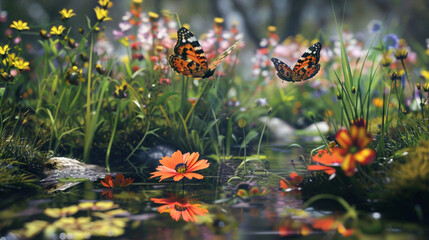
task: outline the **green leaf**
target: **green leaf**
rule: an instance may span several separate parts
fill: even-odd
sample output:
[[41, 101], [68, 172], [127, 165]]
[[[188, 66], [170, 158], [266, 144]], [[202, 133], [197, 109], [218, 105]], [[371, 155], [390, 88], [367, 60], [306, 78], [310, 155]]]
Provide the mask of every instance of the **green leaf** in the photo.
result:
[[177, 92], [169, 92], [164, 94], [156, 101], [155, 106], [157, 106], [161, 104], [169, 97], [173, 95], [175, 95], [179, 93]]

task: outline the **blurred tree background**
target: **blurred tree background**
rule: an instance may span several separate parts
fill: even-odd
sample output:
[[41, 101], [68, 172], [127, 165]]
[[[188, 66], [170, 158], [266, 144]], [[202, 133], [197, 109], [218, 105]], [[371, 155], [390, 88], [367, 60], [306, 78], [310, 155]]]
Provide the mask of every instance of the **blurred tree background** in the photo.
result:
[[[256, 48], [260, 40], [266, 36], [267, 25], [276, 25], [280, 40], [299, 33], [308, 39], [319, 38], [325, 40], [337, 34], [335, 28], [331, 0], [204, 0], [200, 1], [188, 0], [144, 0], [143, 4], [145, 12], [151, 11], [159, 13], [163, 8], [179, 14], [182, 23], [189, 23], [192, 27], [193, 32], [198, 36], [207, 31], [212, 26], [214, 17], [223, 17], [225, 21], [225, 27], [229, 28], [233, 22], [238, 22], [240, 30], [245, 34], [246, 48], [250, 50]], [[429, 21], [429, 0], [376, 0], [346, 1], [332, 0], [338, 19], [344, 18], [345, 28], [353, 32], [366, 31], [367, 24], [375, 18], [383, 22], [383, 34], [394, 33], [410, 42], [425, 45], [425, 39], [429, 37], [429, 29], [426, 25]], [[0, 29], [3, 34], [12, 21], [20, 19], [29, 22], [35, 36], [41, 28], [47, 28], [53, 24], [60, 23], [59, 12], [62, 8], [73, 9], [77, 14], [70, 23], [78, 26], [86, 23], [86, 16], [95, 21], [93, 10], [98, 0], [0, 0], [0, 8], [1, 14]], [[131, 4], [131, 0], [116, 0], [110, 14], [114, 21], [103, 23], [107, 28], [106, 33], [109, 36]], [[2, 44], [8, 40], [3, 39]]]

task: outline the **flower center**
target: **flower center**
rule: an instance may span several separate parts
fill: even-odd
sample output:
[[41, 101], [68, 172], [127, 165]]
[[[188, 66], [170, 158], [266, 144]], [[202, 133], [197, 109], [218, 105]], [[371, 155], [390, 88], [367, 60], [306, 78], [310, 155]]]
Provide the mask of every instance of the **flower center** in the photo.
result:
[[175, 210], [180, 211], [186, 211], [187, 209], [188, 208], [179, 204], [177, 204], [174, 206]]
[[176, 172], [181, 174], [186, 173], [187, 169], [187, 168], [186, 164], [180, 163], [181, 164], [177, 164], [175, 168]]
[[349, 148], [349, 152], [352, 154], [356, 154], [354, 153], [358, 152], [359, 148], [356, 146], [352, 146]]

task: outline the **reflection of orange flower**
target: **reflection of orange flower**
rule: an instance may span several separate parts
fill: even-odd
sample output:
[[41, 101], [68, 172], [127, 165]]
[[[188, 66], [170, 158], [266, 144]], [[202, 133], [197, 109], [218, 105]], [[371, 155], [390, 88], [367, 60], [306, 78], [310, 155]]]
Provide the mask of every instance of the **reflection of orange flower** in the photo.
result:
[[193, 154], [187, 153], [182, 155], [181, 151], [177, 151], [173, 153], [171, 157], [164, 157], [159, 161], [162, 165], [157, 167], [158, 172], [153, 172], [151, 178], [157, 177], [161, 177], [160, 181], [161, 181], [167, 178], [173, 177], [174, 181], [180, 181], [184, 177], [190, 179], [194, 178], [201, 179], [204, 177], [203, 176], [193, 172], [196, 171], [201, 170], [206, 168], [210, 165], [207, 160], [203, 159], [204, 160], [198, 160], [199, 156], [199, 153], [191, 153]]
[[105, 199], [108, 200], [112, 200], [114, 196], [114, 193], [112, 188], [108, 188], [110, 189], [103, 189], [101, 195], [104, 196]]
[[134, 180], [133, 178], [125, 178], [123, 174], [117, 174], [113, 180], [113, 177], [109, 174], [105, 176], [104, 180], [101, 180], [101, 184], [106, 187], [112, 188], [117, 187], [125, 187], [130, 185]]
[[278, 230], [279, 235], [283, 237], [293, 235], [297, 235], [308, 236], [312, 231], [310, 227], [303, 223], [299, 221], [296, 221], [292, 219], [289, 219], [279, 227]]
[[201, 204], [193, 204], [185, 199], [178, 199], [174, 197], [168, 198], [151, 198], [151, 202], [152, 201], [159, 204], [165, 204], [157, 208], [159, 213], [169, 212], [172, 218], [177, 221], [182, 217], [184, 221], [189, 222], [189, 221], [196, 222], [198, 221], [197, 216], [204, 216], [209, 211], [206, 209], [201, 207]]
[[312, 224], [313, 228], [324, 230], [322, 231], [336, 230], [342, 235], [346, 237], [350, 236], [354, 233], [354, 229], [347, 229], [341, 222], [336, 220], [332, 217], [324, 217], [326, 218], [314, 219]]

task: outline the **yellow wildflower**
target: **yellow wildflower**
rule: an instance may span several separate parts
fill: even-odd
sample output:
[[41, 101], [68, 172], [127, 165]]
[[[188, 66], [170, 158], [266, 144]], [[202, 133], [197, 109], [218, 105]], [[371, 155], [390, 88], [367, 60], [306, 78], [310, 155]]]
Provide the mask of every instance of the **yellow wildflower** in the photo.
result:
[[29, 62], [24, 61], [24, 59], [17, 57], [19, 58], [16, 58], [13, 62], [13, 66], [14, 66], [20, 70], [28, 70], [29, 68]]
[[154, 12], [150, 12], [148, 13], [149, 19], [153, 21], [158, 19], [159, 18], [159, 14], [158, 14]]
[[215, 23], [218, 24], [222, 24], [224, 21], [224, 19], [219, 17], [215, 17], [214, 20]]
[[3, 62], [4, 67], [5, 66], [9, 63], [11, 65], [13, 65], [13, 63], [15, 60], [16, 59], [17, 59], [15, 55], [15, 53], [11, 53], [7, 55], [7, 58], [3, 59], [2, 64]]
[[68, 10], [64, 8], [59, 12], [61, 15], [62, 20], [67, 20], [73, 16], [77, 15], [73, 12], [73, 9], [70, 9]]
[[424, 93], [425, 92], [429, 92], [429, 81], [425, 82], [425, 84], [423, 86]]
[[133, 3], [140, 4], [144, 1], [142, 0], [133, 0]]
[[108, 10], [101, 8], [97, 6], [94, 10], [96, 14], [97, 19], [101, 22], [104, 21], [112, 20], [113, 19], [108, 16]]
[[2, 46], [0, 46], [0, 55], [5, 56], [8, 52], [10, 49], [7, 43], [6, 45]]
[[30, 30], [29, 26], [28, 28], [28, 23], [26, 22], [21, 21], [23, 20], [19, 20], [17, 21], [13, 21], [13, 22], [10, 26], [10, 28], [14, 28], [18, 30], [19, 31], [26, 30]]
[[107, 70], [103, 68], [101, 64], [97, 64], [96, 67], [96, 71], [100, 74], [104, 74], [106, 71]]
[[277, 28], [274, 26], [270, 25], [269, 27], [268, 25], [268, 31], [271, 32], [276, 32]]
[[80, 69], [76, 66], [72, 66], [74, 67], [70, 68], [67, 70], [65, 80], [67, 85], [73, 84], [74, 85], [78, 85], [80, 79], [81, 82], [85, 82], [85, 78], [84, 78], [82, 73], [82, 69]]
[[390, 67], [391, 63], [392, 65], [393, 59], [391, 57], [386, 54], [383, 54], [383, 59], [382, 57], [381, 63], [383, 67]]
[[383, 99], [379, 98], [374, 98], [372, 101], [373, 105], [378, 108], [382, 108], [384, 104], [384, 103]]
[[405, 48], [401, 49], [397, 49], [394, 54], [396, 58], [396, 59], [400, 60], [402, 59], [406, 59], [408, 54], [407, 49]]
[[112, 2], [109, 0], [99, 0], [98, 2], [100, 6], [104, 8], [104, 9], [109, 8], [111, 8], [113, 6], [113, 2]]
[[[424, 80], [429, 80], [429, 71], [425, 70], [421, 70], [420, 75]], [[0, 52], [1, 54], [1, 50]]]
[[57, 26], [59, 27], [53, 26], [51, 29], [50, 34], [55, 34], [59, 36], [62, 34], [65, 29], [65, 27], [61, 25]]
[[118, 98], [126, 98], [127, 96], [126, 92], [128, 87], [127, 81], [123, 80], [121, 86], [115, 86], [114, 96]]

